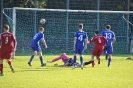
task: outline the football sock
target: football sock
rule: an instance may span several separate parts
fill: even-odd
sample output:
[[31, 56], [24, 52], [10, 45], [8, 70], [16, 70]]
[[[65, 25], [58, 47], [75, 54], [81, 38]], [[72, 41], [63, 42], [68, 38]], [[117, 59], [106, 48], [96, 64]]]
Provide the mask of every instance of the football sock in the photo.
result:
[[76, 54], [74, 57], [74, 65], [73, 65], [75, 68], [76, 64]]
[[106, 61], [108, 57], [108, 54], [106, 54], [105, 59]]
[[94, 61], [91, 61], [92, 65], [93, 68], [95, 63], [94, 62]]
[[10, 61], [8, 61], [9, 66], [12, 66], [12, 62]]
[[44, 64], [43, 61], [43, 59], [41, 55], [40, 58], [41, 65]]
[[109, 67], [111, 62], [111, 58], [109, 58], [108, 61], [108, 67]]
[[80, 64], [83, 65], [83, 57], [81, 55], [80, 60]]
[[0, 74], [3, 74], [3, 64], [0, 64]]
[[98, 64], [100, 64], [100, 57], [98, 60]]
[[33, 62], [32, 61], [34, 57], [34, 55], [32, 55], [29, 61], [29, 62]]

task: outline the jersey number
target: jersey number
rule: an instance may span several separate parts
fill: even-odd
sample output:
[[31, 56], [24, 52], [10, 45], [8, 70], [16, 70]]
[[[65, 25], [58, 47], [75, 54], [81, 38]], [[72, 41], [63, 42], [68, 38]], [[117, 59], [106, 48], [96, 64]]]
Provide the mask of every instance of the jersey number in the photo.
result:
[[5, 42], [6, 45], [8, 42], [8, 37], [6, 37]]
[[83, 39], [83, 35], [80, 35], [78, 38], [78, 40], [82, 41]]
[[98, 42], [101, 43], [101, 39], [99, 38], [98, 37]]
[[33, 38], [34, 39], [36, 39], [38, 35], [37, 33]]
[[107, 39], [111, 39], [112, 37], [111, 38], [111, 33], [105, 33]]

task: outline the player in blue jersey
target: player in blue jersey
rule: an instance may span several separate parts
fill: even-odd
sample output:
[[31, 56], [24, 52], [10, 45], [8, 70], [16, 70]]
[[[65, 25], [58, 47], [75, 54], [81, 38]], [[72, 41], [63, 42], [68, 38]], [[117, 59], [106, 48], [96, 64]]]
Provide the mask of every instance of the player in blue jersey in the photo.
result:
[[78, 25], [79, 30], [76, 32], [75, 31], [74, 38], [74, 44], [73, 48], [74, 52], [74, 59], [73, 70], [76, 66], [76, 58], [77, 60], [76, 54], [79, 54], [80, 55], [80, 59], [81, 69], [83, 69], [83, 53], [85, 49], [86, 51], [87, 47], [87, 42], [88, 38], [87, 33], [83, 31], [83, 24], [82, 23]]
[[40, 58], [41, 66], [45, 66], [47, 64], [43, 62], [42, 51], [40, 46], [39, 43], [40, 39], [42, 41], [46, 49], [47, 47], [46, 40], [45, 42], [43, 31], [44, 33], [44, 29], [45, 28], [41, 27], [39, 28], [39, 32], [35, 34], [35, 35], [32, 40], [31, 45], [32, 51], [33, 49], [33, 54], [30, 59], [28, 63], [29, 66], [33, 66], [32, 65], [31, 63], [35, 55], [37, 55], [38, 52]]
[[110, 30], [111, 28], [111, 26], [109, 25], [107, 25], [105, 30], [104, 30], [100, 33], [108, 39], [108, 43], [109, 44], [105, 45], [104, 53], [106, 54], [106, 58], [108, 59], [108, 67], [109, 67], [112, 60], [113, 46], [113, 42], [114, 44], [116, 40], [114, 32]]

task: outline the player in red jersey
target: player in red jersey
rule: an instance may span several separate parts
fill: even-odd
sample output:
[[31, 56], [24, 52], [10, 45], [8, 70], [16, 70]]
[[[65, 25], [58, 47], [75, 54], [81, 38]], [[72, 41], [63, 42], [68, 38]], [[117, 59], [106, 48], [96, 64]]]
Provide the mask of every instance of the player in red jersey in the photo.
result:
[[0, 63], [0, 74], [2, 77], [3, 73], [3, 60], [6, 59], [10, 67], [12, 72], [14, 72], [14, 68], [13, 68], [11, 60], [12, 54], [14, 51], [16, 47], [16, 40], [13, 34], [9, 32], [10, 28], [9, 29], [9, 25], [5, 25], [4, 28], [4, 32], [0, 35], [1, 49], [0, 54], [1, 52]]
[[95, 35], [88, 43], [94, 42], [95, 44], [95, 46], [92, 52], [91, 60], [92, 66], [93, 68], [94, 66], [94, 57], [95, 55], [98, 61], [98, 64], [100, 64], [100, 54], [101, 56], [103, 49], [104, 51], [104, 47], [105, 43], [104, 43], [105, 41], [107, 45], [108, 41], [105, 37], [98, 33], [100, 32], [96, 30], [95, 33]]

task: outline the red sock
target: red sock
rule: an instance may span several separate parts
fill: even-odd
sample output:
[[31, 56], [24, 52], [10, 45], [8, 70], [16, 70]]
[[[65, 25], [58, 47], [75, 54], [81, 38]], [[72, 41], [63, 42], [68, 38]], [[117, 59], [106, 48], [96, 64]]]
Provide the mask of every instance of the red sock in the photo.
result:
[[3, 64], [0, 64], [0, 74], [3, 74]]
[[12, 62], [10, 61], [8, 61], [8, 63], [11, 67], [12, 66]]
[[90, 61], [92, 62], [92, 66], [93, 68], [95, 64], [94, 61]]

